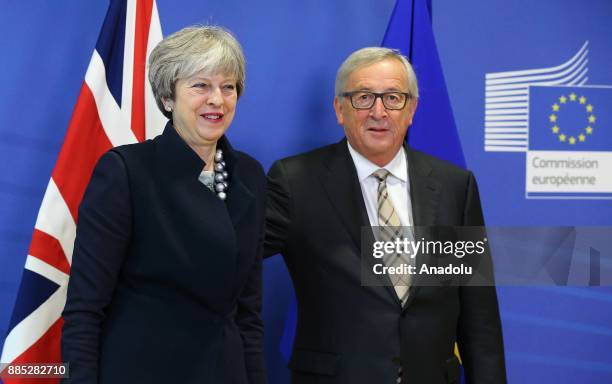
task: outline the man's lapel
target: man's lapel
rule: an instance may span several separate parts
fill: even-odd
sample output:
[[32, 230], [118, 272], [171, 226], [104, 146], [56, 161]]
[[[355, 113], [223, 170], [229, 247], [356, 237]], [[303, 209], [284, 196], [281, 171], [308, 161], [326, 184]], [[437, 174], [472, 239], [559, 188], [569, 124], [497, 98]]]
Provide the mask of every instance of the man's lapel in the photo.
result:
[[361, 230], [364, 226], [369, 227], [369, 221], [356, 170], [347, 147], [346, 138], [337, 143], [334, 147], [328, 158], [324, 160], [324, 168], [321, 174], [321, 182], [335, 212], [341, 219], [346, 229], [349, 233], [357, 248], [361, 250]]
[[440, 183], [431, 176], [432, 169], [429, 163], [417, 152], [405, 146], [408, 162], [408, 171], [410, 186], [410, 194], [414, 226], [430, 226], [435, 224], [439, 201]]
[[[440, 191], [441, 187], [438, 181], [432, 177], [432, 170], [431, 166], [424, 157], [417, 152], [413, 150], [407, 145], [405, 145], [408, 163], [408, 171], [410, 186], [410, 194], [415, 238], [413, 239], [417, 241], [421, 238], [418, 227], [431, 226], [436, 224], [436, 219], [439, 206]], [[410, 288], [408, 299], [402, 310], [406, 310], [414, 299], [421, 287], [412, 285]]]
[[[362, 245], [370, 246], [374, 242], [374, 238], [355, 166], [347, 146], [346, 138], [334, 146], [331, 154], [324, 162], [325, 166], [321, 176], [321, 182], [335, 212], [339, 216], [354, 242], [358, 251], [360, 273], [363, 278], [370, 278], [374, 280], [366, 282], [386, 297], [391, 297], [399, 306], [401, 304], [393, 287], [388, 275], [373, 275], [372, 272], [375, 262], [374, 257], [366, 257], [366, 264], [362, 264]], [[384, 286], [382, 290], [377, 289]]]

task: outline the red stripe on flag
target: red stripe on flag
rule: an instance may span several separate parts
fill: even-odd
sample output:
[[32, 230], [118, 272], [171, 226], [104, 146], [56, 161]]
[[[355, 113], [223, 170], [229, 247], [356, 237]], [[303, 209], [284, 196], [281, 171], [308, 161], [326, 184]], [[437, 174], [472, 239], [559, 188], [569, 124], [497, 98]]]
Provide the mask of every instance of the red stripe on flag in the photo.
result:
[[30, 245], [29, 254], [43, 261], [68, 275], [70, 271], [70, 265], [58, 240], [50, 235], [37, 229], [35, 229]]
[[131, 121], [131, 128], [135, 135], [138, 141], [144, 141], [145, 137], [145, 81], [147, 48], [148, 42], [149, 30], [151, 19], [153, 0], [141, 0], [137, 2], [135, 26], [134, 58]]
[[[61, 330], [63, 323], [63, 318], [60, 317], [47, 331], [47, 332], [30, 347], [12, 362], [13, 365], [24, 363], [61, 363], [60, 343], [61, 337]], [[58, 384], [60, 379], [22, 378], [18, 379], [14, 378], [3, 378], [5, 384]]]
[[52, 176], [68, 207], [76, 223], [78, 207], [95, 166], [101, 155], [112, 147], [111, 143], [106, 134], [100, 121], [94, 97], [87, 85], [84, 82], [72, 116], [63, 145], [53, 172]]

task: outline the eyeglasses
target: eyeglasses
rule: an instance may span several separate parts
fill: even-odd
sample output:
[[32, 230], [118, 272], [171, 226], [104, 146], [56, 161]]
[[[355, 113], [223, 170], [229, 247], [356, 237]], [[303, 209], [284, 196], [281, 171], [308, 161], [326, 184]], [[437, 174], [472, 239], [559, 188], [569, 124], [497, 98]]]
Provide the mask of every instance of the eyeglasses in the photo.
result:
[[381, 99], [385, 108], [391, 110], [400, 110], [404, 108], [408, 99], [412, 98], [411, 93], [399, 92], [390, 92], [378, 93], [366, 91], [353, 91], [351, 92], [344, 92], [339, 96], [349, 97], [352, 107], [359, 110], [364, 110], [372, 108], [377, 98]]
[[366, 91], [354, 91], [350, 92], [344, 92], [339, 95], [343, 97], [349, 97], [353, 108], [360, 110], [363, 110], [372, 108], [377, 98], [380, 98], [385, 108], [391, 110], [400, 110], [404, 108], [407, 100], [412, 98], [411, 93], [399, 92], [391, 92], [377, 93]]

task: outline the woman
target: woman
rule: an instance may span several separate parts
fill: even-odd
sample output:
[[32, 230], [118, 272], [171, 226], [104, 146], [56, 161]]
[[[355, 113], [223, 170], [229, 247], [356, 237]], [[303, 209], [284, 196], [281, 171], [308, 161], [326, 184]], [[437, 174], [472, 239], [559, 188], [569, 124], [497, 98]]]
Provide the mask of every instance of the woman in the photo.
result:
[[265, 383], [262, 352], [261, 274], [265, 180], [263, 170], [257, 161], [233, 149], [224, 135], [233, 119], [237, 101], [244, 88], [245, 64], [241, 47], [231, 34], [219, 27], [188, 27], [166, 38], [150, 53], [149, 78], [158, 106], [170, 120], [162, 134], [153, 140], [112, 149], [99, 160], [81, 204], [63, 327], [62, 344], [63, 360], [70, 363], [70, 383]]

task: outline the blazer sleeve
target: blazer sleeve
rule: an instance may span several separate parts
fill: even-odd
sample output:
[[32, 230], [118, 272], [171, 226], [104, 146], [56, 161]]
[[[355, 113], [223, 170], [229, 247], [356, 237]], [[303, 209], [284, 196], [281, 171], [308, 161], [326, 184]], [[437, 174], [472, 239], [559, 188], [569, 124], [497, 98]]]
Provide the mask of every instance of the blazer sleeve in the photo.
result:
[[[495, 286], [465, 286], [460, 288], [461, 309], [458, 325], [457, 339], [466, 378], [466, 384], [503, 384], [507, 382], [506, 374], [502, 331]], [[467, 189], [464, 207], [463, 226], [484, 226], [484, 220], [476, 180], [471, 172], [468, 179]]]
[[267, 257], [283, 252], [287, 243], [290, 232], [291, 222], [291, 198], [289, 184], [284, 166], [281, 161], [276, 161], [271, 167], [268, 173], [268, 189], [266, 209], [266, 223], [264, 256]]
[[130, 241], [132, 221], [130, 197], [126, 167], [120, 155], [111, 151], [102, 156], [96, 167], [79, 208], [77, 230], [67, 295], [67, 300], [63, 313], [64, 322], [62, 332], [61, 345], [63, 361], [69, 363], [70, 379], [63, 382], [74, 383], [97, 383], [101, 326], [105, 318], [106, 310], [111, 301], [118, 276]]
[[[264, 226], [260, 225], [261, 230], [258, 234], [257, 248], [254, 262], [249, 273], [248, 279], [238, 300], [238, 308], [236, 316], [236, 322], [240, 330], [244, 346], [246, 370], [250, 384], [263, 384], [267, 383], [267, 377], [265, 366], [263, 351], [263, 345], [264, 325], [261, 317], [262, 305], [262, 270], [264, 238]], [[263, 220], [265, 205], [265, 177], [263, 171], [260, 167], [260, 174], [261, 184], [259, 187], [257, 199], [260, 206], [257, 212], [257, 220]]]

